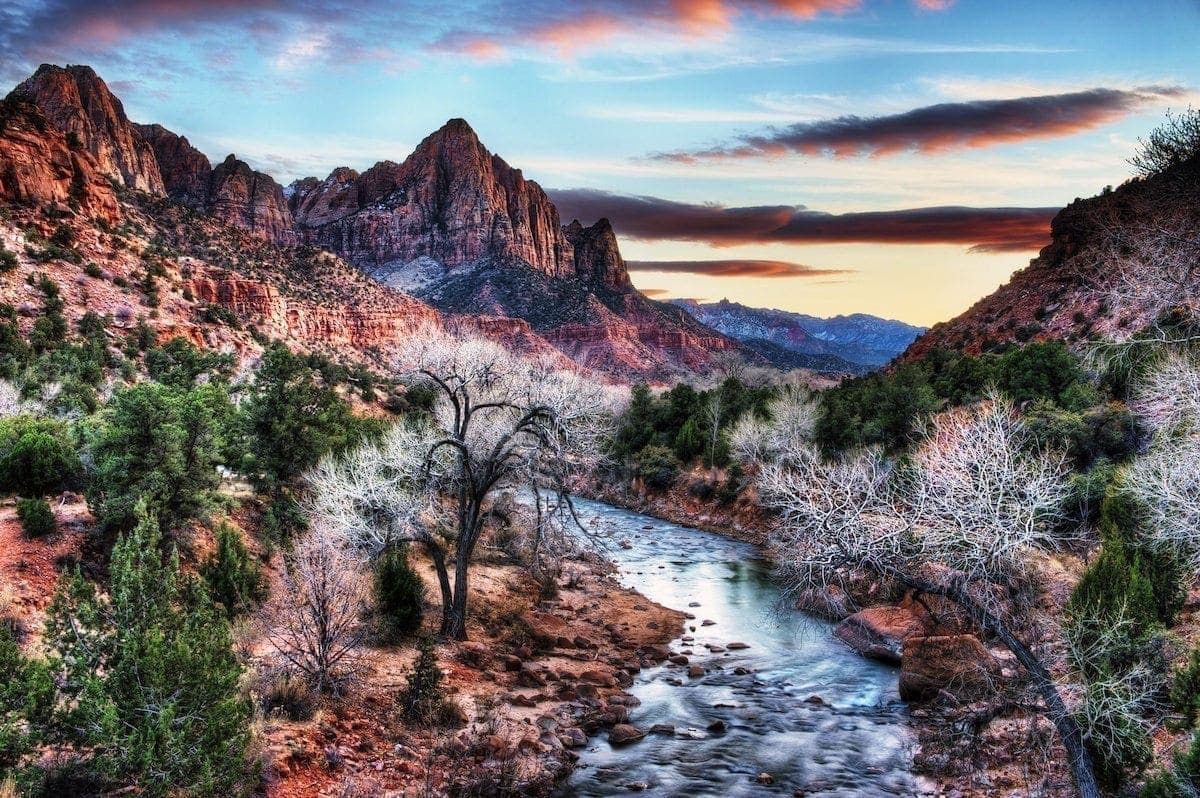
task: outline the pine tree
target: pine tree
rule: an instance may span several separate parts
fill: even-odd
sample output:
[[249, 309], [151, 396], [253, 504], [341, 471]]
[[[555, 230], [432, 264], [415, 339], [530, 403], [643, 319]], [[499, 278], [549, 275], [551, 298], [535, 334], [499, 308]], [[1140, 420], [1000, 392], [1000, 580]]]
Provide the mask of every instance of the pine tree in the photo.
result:
[[432, 638], [425, 635], [419, 643], [419, 653], [408, 676], [407, 685], [400, 695], [399, 703], [402, 715], [407, 720], [428, 725], [436, 723], [444, 716], [445, 700], [441, 690], [442, 673], [438, 665]]
[[112, 552], [110, 589], [105, 596], [77, 573], [66, 577], [51, 607], [47, 636], [57, 652], [54, 662], [61, 685], [61, 725], [80, 750], [88, 752], [90, 770], [114, 784], [133, 784], [149, 796], [241, 794], [247, 792], [250, 705], [237, 691], [241, 669], [233, 655], [228, 625], [200, 582], [181, 573], [177, 557], [161, 555], [161, 534], [156, 520], [144, 516], [130, 533], [121, 535]]

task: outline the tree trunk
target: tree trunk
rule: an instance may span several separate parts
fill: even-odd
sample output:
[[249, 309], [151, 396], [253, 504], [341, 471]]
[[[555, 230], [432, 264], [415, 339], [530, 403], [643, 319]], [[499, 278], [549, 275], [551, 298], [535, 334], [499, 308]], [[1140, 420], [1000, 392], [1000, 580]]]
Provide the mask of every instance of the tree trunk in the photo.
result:
[[1001, 619], [976, 602], [961, 585], [940, 585], [902, 577], [909, 586], [932, 595], [939, 595], [949, 599], [963, 609], [981, 629], [993, 635], [1009, 649], [1031, 677], [1046, 707], [1046, 715], [1054, 725], [1067, 754], [1074, 783], [1081, 798], [1100, 798], [1101, 794], [1090, 755], [1081, 730], [1065, 704], [1049, 671]]
[[460, 641], [465, 641], [467, 637], [466, 626], [468, 595], [469, 588], [468, 580], [469, 557], [461, 549], [456, 554], [456, 565], [453, 597], [448, 624], [443, 630], [444, 635]]
[[439, 546], [432, 543], [427, 543], [426, 548], [432, 559], [438, 579], [441, 596], [442, 617], [440, 630], [440, 634], [445, 635], [449, 634], [448, 630], [452, 613], [453, 597], [452, 590], [445, 559], [445, 551]]

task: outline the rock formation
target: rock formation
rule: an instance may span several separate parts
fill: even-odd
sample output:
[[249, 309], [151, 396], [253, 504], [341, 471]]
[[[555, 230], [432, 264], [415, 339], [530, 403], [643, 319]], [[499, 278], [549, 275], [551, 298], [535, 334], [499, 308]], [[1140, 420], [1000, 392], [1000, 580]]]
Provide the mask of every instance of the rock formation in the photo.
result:
[[219, 220], [246, 230], [257, 236], [282, 245], [290, 245], [296, 242], [291, 213], [280, 186], [274, 179], [264, 173], [254, 171], [244, 162], [231, 154], [211, 172], [207, 212]]
[[[157, 124], [132, 124], [119, 101], [90, 68], [45, 66], [13, 92], [11, 108], [36, 107], [40, 114], [11, 126], [4, 142], [12, 154], [3, 177], [3, 196], [29, 202], [83, 202], [98, 215], [114, 216], [119, 204], [104, 175], [129, 189], [175, 201], [272, 244], [287, 246], [302, 243], [329, 250], [373, 277], [465, 322], [510, 340], [524, 351], [543, 351], [551, 345], [580, 363], [624, 377], [659, 379], [710, 367], [715, 353], [735, 350], [761, 363], [759, 355], [669, 305], [649, 300], [632, 286], [612, 225], [602, 219], [587, 227], [577, 220], [563, 227], [556, 208], [539, 185], [486, 149], [466, 122], [455, 118], [426, 138], [403, 163], [384, 160], [362, 173], [343, 166], [323, 180], [306, 177], [285, 189], [232, 154], [213, 169], [207, 157], [183, 137]], [[271, 297], [231, 283], [224, 289], [203, 283], [192, 287], [193, 293], [209, 301], [260, 314], [282, 330], [304, 325]], [[354, 339], [370, 338], [388, 325], [374, 314], [330, 320], [330, 326], [364, 327]], [[38, 121], [51, 132], [46, 152], [38, 152]], [[264, 305], [256, 310], [241, 307], [241, 294]]]
[[520, 172], [486, 150], [465, 120], [454, 119], [426, 138], [402, 164], [383, 161], [358, 177], [349, 169], [338, 169], [322, 182], [304, 181], [293, 185], [292, 207], [296, 209], [298, 227], [306, 241], [340, 253], [363, 268], [383, 267], [410, 262], [424, 255], [451, 269], [486, 257], [519, 259], [550, 276], [567, 276], [574, 271], [573, 253], [561, 229], [556, 209], [537, 183], [525, 180]]
[[203, 210], [207, 207], [209, 196], [209, 185], [213, 170], [208, 158], [189, 143], [187, 138], [178, 135], [158, 124], [135, 125], [135, 130], [153, 149], [166, 193], [171, 198], [197, 210]]
[[35, 106], [23, 98], [11, 97], [0, 102], [0, 199], [23, 204], [42, 206], [48, 205], [77, 206], [88, 215], [111, 221], [119, 216], [118, 202], [112, 187], [97, 161], [87, 151], [69, 146], [65, 135], [53, 127]]
[[101, 170], [127, 187], [156, 194], [165, 192], [153, 149], [138, 133], [127, 117], [122, 104], [89, 66], [59, 67], [44, 63], [33, 75], [14, 89], [12, 95], [25, 98], [37, 105], [47, 119], [71, 141], [78, 141], [96, 160]]

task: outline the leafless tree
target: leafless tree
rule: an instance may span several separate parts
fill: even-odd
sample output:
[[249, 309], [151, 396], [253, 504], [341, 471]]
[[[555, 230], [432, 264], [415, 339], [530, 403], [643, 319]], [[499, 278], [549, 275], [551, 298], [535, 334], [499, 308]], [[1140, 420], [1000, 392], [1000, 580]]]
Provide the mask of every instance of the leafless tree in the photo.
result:
[[1143, 178], [1158, 175], [1200, 155], [1200, 111], [1190, 108], [1180, 113], [1168, 112], [1166, 120], [1145, 139], [1139, 139], [1140, 150], [1128, 161]]
[[716, 465], [716, 451], [720, 442], [721, 430], [721, 425], [725, 414], [724, 401], [720, 387], [716, 387], [710, 392], [703, 411], [708, 433], [708, 461], [711, 467], [715, 469]]
[[[405, 372], [432, 386], [439, 396], [433, 425], [398, 425], [377, 445], [369, 445], [338, 460], [326, 460], [308, 477], [314, 493], [313, 510], [361, 547], [376, 550], [396, 540], [415, 540], [425, 546], [433, 558], [443, 598], [442, 634], [465, 640], [470, 566], [481, 535], [496, 513], [493, 498], [505, 490], [529, 489], [535, 502], [540, 543], [551, 541], [548, 524], [563, 522], [570, 514], [569, 485], [572, 476], [591, 467], [600, 457], [600, 440], [611, 424], [611, 392], [556, 360], [522, 358], [488, 339], [435, 329], [418, 333], [401, 358]], [[453, 580], [446, 559], [453, 557]]]
[[1127, 469], [1122, 488], [1138, 501], [1145, 514], [1145, 535], [1150, 543], [1182, 554], [1196, 573], [1200, 573], [1200, 483], [1196, 480], [1200, 470], [1200, 368], [1193, 356], [1177, 352], [1167, 355], [1144, 379], [1134, 393], [1132, 405], [1155, 430], [1149, 450]]
[[1015, 409], [1005, 400], [994, 396], [974, 407], [951, 410], [931, 419], [928, 437], [902, 466], [888, 461], [877, 449], [826, 462], [805, 438], [801, 424], [794, 433], [776, 432], [779, 444], [758, 447], [766, 455], [757, 472], [762, 501], [780, 512], [781, 523], [769, 542], [785, 579], [797, 591], [836, 583], [847, 589], [854, 573], [865, 571], [922, 594], [950, 600], [984, 634], [1004, 645], [1025, 669], [1067, 751], [1076, 786], [1086, 798], [1099, 795], [1084, 735], [1045, 663], [1024, 638], [1033, 627], [1033, 592], [1043, 555], [1065, 543], [1056, 531], [1067, 489], [1065, 458], [1059, 454], [1031, 449]]
[[281, 585], [263, 611], [270, 642], [287, 666], [301, 673], [318, 692], [335, 693], [356, 674], [358, 647], [363, 638], [362, 618], [366, 607], [367, 590], [360, 560], [345, 549], [341, 540], [326, 527], [315, 525], [297, 540], [283, 576]]

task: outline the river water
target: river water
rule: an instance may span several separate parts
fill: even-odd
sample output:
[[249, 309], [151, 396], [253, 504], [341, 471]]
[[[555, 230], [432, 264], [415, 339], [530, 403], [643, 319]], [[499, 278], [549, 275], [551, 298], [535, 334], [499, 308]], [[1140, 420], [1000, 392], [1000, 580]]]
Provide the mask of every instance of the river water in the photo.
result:
[[[657, 667], [641, 672], [630, 692], [642, 702], [630, 712], [630, 722], [647, 731], [653, 724], [673, 724], [675, 735], [650, 735], [635, 744], [613, 749], [602, 732], [590, 741], [562, 795], [567, 796], [653, 795], [658, 796], [867, 796], [910, 795], [915, 791], [909, 773], [911, 738], [905, 727], [905, 707], [896, 694], [896, 669], [860, 657], [831, 636], [831, 624], [787, 608], [756, 548], [748, 544], [593, 502], [578, 501], [582, 521], [606, 533], [621, 583], [664, 605], [695, 614], [684, 633], [695, 639], [674, 641], [675, 651], [691, 651], [690, 662], [707, 668], [706, 676], [688, 679], [686, 667]], [[746, 643], [748, 649], [710, 652], [705, 644], [726, 647], [731, 643]], [[715, 721], [724, 721], [725, 730], [708, 730]], [[764, 772], [774, 780], [768, 785], [757, 780]]]

